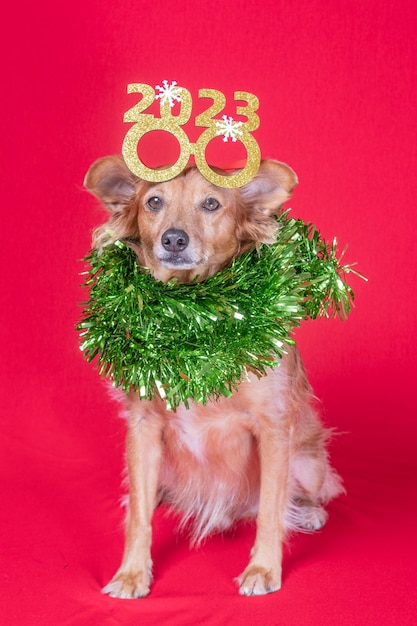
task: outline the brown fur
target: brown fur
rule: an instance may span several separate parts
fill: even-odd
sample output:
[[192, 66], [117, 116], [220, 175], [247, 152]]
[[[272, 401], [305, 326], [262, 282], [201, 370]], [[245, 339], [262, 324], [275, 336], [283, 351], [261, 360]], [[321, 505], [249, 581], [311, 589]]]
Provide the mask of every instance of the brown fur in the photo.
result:
[[[205, 406], [191, 402], [188, 410], [181, 404], [176, 411], [167, 411], [163, 400], [141, 401], [133, 391], [125, 400], [128, 418], [127, 459], [129, 490], [125, 548], [121, 566], [111, 582], [102, 590], [112, 596], [127, 598], [147, 596], [151, 581], [151, 522], [154, 509], [162, 499], [183, 513], [184, 521], [193, 521], [195, 542], [216, 530], [224, 530], [243, 517], [256, 516], [257, 533], [248, 566], [238, 578], [239, 592], [245, 595], [259, 595], [278, 590], [281, 585], [282, 544], [289, 529], [315, 530], [325, 524], [326, 516], [322, 505], [342, 491], [340, 478], [329, 465], [325, 444], [328, 436], [312, 407], [311, 392], [299, 354], [295, 348], [289, 348], [281, 363], [260, 379], [249, 373], [231, 398], [222, 398]], [[120, 157], [107, 157], [93, 164], [86, 177], [85, 186], [106, 205], [110, 212], [109, 221], [95, 230], [92, 244], [99, 249], [122, 237], [136, 252], [140, 265], [148, 267], [156, 280], [165, 282], [174, 277], [179, 281], [203, 280], [219, 271], [245, 250], [263, 243], [272, 243], [276, 236], [276, 222], [273, 218], [298, 182], [295, 174], [287, 165], [274, 161], [263, 161], [256, 177], [241, 189], [233, 190], [214, 187], [193, 167], [173, 180], [155, 184], [139, 180], [131, 174]]]

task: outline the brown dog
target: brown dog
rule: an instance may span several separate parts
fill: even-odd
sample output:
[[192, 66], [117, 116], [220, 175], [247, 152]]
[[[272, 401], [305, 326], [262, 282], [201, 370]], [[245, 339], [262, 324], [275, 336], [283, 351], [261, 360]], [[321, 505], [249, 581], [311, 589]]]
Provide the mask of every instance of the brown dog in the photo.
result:
[[[317, 530], [325, 523], [326, 515], [322, 505], [342, 491], [340, 478], [329, 465], [325, 444], [328, 436], [311, 405], [312, 395], [297, 349], [289, 347], [280, 365], [259, 379], [249, 374], [231, 398], [222, 398], [205, 406], [191, 402], [188, 410], [182, 404], [174, 411], [167, 411], [163, 400], [141, 401], [133, 391], [125, 398], [128, 418], [127, 457], [129, 492], [125, 549], [121, 567], [103, 591], [115, 597], [136, 598], [148, 595], [151, 581], [151, 522], [154, 509], [161, 500], [183, 512], [184, 520], [194, 520], [194, 538], [197, 542], [214, 530], [224, 530], [243, 517], [256, 516], [257, 532], [249, 563], [238, 579], [240, 594], [259, 595], [278, 590], [281, 585], [282, 543], [289, 529]], [[139, 265], [149, 268], [155, 279], [165, 282], [174, 277], [181, 281], [204, 280], [229, 264], [239, 254], [261, 243], [274, 243], [277, 225], [273, 217], [291, 194], [297, 182], [296, 174], [287, 165], [274, 161], [263, 161], [256, 177], [240, 189], [220, 189], [209, 182], [193, 167], [172, 180], [161, 183], [150, 183], [138, 179], [130, 172], [120, 157], [107, 157], [93, 164], [86, 176], [85, 186], [102, 201], [110, 212], [109, 221], [94, 231], [93, 246], [99, 249], [118, 239], [127, 240], [137, 254]]]

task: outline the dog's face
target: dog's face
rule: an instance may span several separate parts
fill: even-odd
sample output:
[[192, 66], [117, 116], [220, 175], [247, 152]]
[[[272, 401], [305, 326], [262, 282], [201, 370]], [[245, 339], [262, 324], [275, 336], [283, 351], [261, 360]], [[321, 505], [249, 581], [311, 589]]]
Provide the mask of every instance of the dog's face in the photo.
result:
[[250, 183], [239, 189], [226, 189], [215, 186], [204, 178], [195, 167], [191, 167], [174, 179], [160, 183], [151, 183], [143, 181], [131, 174], [120, 157], [106, 157], [93, 164], [86, 176], [85, 186], [103, 201], [111, 213], [109, 221], [94, 232], [93, 245], [98, 248], [117, 239], [126, 239], [135, 251], [142, 266], [148, 267], [155, 278], [165, 282], [175, 277], [179, 282], [189, 282], [197, 277], [202, 280], [214, 274], [227, 265], [242, 252], [262, 242], [273, 243], [276, 232], [276, 222], [270, 216], [278, 213], [283, 202], [290, 196], [297, 181], [296, 174], [287, 166], [272, 160], [263, 162], [258, 174]]
[[151, 187], [137, 197], [137, 220], [140, 237], [140, 246], [145, 266], [149, 267], [156, 279], [166, 280], [174, 275], [183, 282], [187, 282], [196, 276], [204, 277], [213, 274], [237, 254], [239, 247], [239, 241], [237, 235], [237, 214], [236, 195], [232, 191], [216, 187], [203, 178], [199, 172], [194, 167], [178, 178]]

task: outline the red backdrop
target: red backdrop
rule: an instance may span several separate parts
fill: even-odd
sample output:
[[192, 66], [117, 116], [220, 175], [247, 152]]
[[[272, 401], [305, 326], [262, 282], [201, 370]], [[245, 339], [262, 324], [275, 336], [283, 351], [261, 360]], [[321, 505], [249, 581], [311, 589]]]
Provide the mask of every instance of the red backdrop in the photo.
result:
[[[0, 621], [5, 624], [301, 624], [412, 624], [416, 604], [414, 519], [416, 514], [415, 331], [416, 136], [416, 12], [413, 0], [396, 1], [231, 0], [226, 3], [155, 0], [40, 2], [10, 2], [2, 17], [2, 121], [1, 354], [1, 483]], [[123, 113], [133, 103], [125, 93], [129, 82], [159, 83], [162, 79], [175, 80], [196, 94], [199, 87], [216, 88], [230, 95], [236, 88], [259, 95], [261, 126], [256, 136], [264, 154], [287, 162], [298, 172], [300, 184], [291, 203], [293, 215], [315, 222], [327, 238], [337, 235], [342, 249], [349, 242], [346, 261], [355, 262], [370, 282], [352, 278], [357, 304], [348, 321], [308, 322], [296, 333], [312, 383], [322, 402], [326, 422], [344, 433], [333, 442], [332, 459], [346, 481], [347, 495], [330, 505], [330, 524], [318, 535], [293, 537], [286, 552], [283, 591], [264, 598], [239, 598], [232, 580], [244, 567], [254, 534], [253, 525], [243, 525], [224, 537], [213, 537], [200, 550], [190, 550], [185, 539], [172, 533], [176, 523], [160, 510], [155, 519], [155, 586], [148, 600], [125, 602], [102, 596], [99, 591], [116, 569], [122, 551], [122, 512], [119, 505], [124, 429], [95, 371], [82, 360], [73, 328], [80, 315], [80, 259], [89, 248], [91, 228], [103, 218], [96, 202], [81, 189], [84, 175], [93, 159], [120, 151], [124, 134]]]

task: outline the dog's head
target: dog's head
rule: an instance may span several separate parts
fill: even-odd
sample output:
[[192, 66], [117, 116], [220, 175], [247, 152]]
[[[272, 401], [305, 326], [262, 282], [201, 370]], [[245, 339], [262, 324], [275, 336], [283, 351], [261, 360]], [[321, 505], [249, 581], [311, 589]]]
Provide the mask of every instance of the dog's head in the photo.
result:
[[262, 161], [258, 173], [249, 183], [238, 189], [228, 189], [215, 186], [204, 178], [195, 167], [190, 167], [174, 179], [160, 183], [152, 183], [141, 180], [132, 174], [120, 156], [110, 156], [99, 160], [92, 165], [85, 178], [85, 186], [102, 201], [111, 214], [109, 220], [94, 231], [92, 246], [99, 249], [118, 239], [124, 239], [135, 251], [141, 265], [148, 267], [155, 278], [164, 282], [175, 277], [181, 282], [188, 282], [197, 277], [202, 280], [214, 274], [227, 265], [242, 252], [262, 243], [271, 243], [275, 241], [277, 225], [272, 216], [278, 214], [282, 205], [290, 196], [298, 181], [293, 169], [282, 163], [271, 160]]

